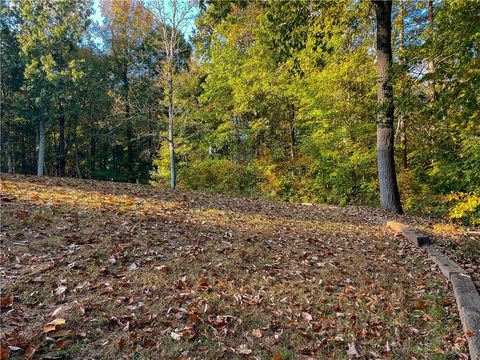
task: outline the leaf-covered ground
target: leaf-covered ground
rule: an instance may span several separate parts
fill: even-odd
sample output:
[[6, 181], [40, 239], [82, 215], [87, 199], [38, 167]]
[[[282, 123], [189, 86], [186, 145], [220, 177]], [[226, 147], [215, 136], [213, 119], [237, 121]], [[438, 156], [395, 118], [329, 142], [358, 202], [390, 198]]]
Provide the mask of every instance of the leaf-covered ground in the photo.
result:
[[376, 222], [374, 211], [359, 208], [293, 204], [190, 192], [171, 191], [139, 185], [77, 180], [2, 175], [1, 310], [2, 357], [137, 359], [318, 359], [335, 358], [447, 359], [466, 358], [466, 346], [454, 299], [443, 277], [421, 251]]

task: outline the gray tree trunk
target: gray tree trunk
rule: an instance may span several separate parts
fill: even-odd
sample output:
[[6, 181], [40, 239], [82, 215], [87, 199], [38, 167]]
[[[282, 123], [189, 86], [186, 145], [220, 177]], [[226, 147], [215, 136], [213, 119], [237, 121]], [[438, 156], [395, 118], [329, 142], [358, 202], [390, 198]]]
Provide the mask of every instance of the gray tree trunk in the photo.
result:
[[[434, 101], [436, 97], [435, 86], [435, 63], [431, 54], [428, 62], [429, 82], [429, 95], [430, 101]], [[433, 0], [429, 0], [428, 3], [428, 19], [430, 31], [430, 36], [433, 37], [433, 33], [434, 29], [433, 30], [434, 22], [434, 13]]]
[[65, 135], [65, 110], [62, 104], [59, 120], [59, 141], [57, 151], [57, 175], [60, 177], [65, 177], [66, 154]]
[[173, 59], [169, 59], [168, 68], [168, 85], [167, 83], [168, 91], [169, 112], [168, 131], [168, 136], [170, 159], [170, 185], [171, 189], [175, 189], [176, 185], [175, 155], [174, 138], [173, 132], [174, 120], [174, 109], [173, 86]]
[[15, 172], [14, 168], [13, 153], [12, 145], [11, 136], [10, 137], [11, 130], [9, 126], [10, 125], [8, 121], [5, 121], [6, 135], [5, 147], [7, 159], [7, 169], [8, 173], [13, 173]]
[[39, 123], [39, 147], [38, 151], [37, 172], [37, 176], [44, 176], [45, 160], [45, 119], [42, 111], [41, 117]]
[[378, 75], [377, 96], [379, 108], [378, 114], [377, 135], [377, 157], [381, 206], [385, 210], [401, 214], [403, 212], [400, 200], [395, 170], [394, 151], [394, 132], [393, 121], [394, 115], [393, 92], [390, 76], [390, 69], [392, 61], [391, 32], [391, 19], [392, 1], [374, 0], [377, 23], [377, 67]]
[[[401, 126], [399, 126], [401, 143], [401, 167], [404, 171], [408, 169], [408, 162], [407, 139], [407, 120], [403, 114], [399, 120]], [[404, 0], [401, 0], [400, 5], [400, 15], [401, 19], [399, 39], [400, 61], [402, 67], [405, 65], [405, 61], [403, 53], [404, 47], [404, 40], [405, 18], [406, 15], [405, 12]]]

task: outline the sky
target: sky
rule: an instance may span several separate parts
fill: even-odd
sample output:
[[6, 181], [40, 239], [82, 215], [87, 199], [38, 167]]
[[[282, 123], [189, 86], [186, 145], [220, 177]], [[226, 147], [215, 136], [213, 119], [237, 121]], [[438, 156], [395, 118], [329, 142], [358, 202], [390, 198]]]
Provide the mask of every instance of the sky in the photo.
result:
[[[93, 5], [94, 12], [92, 16], [92, 18], [95, 22], [102, 23], [103, 18], [100, 11], [99, 6], [101, 0], [94, 0], [94, 7]], [[195, 24], [193, 19], [187, 24], [186, 29], [186, 34], [184, 34], [188, 41], [195, 30]], [[122, 0], [118, 0], [116, 1], [120, 1]]]

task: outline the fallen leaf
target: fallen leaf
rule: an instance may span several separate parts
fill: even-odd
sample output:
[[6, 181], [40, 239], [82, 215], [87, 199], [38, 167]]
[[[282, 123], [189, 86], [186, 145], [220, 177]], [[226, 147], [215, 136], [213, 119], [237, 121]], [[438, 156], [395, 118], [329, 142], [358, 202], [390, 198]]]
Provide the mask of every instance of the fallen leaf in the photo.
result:
[[347, 353], [347, 355], [352, 356], [359, 357], [359, 354], [356, 348], [355, 343], [351, 343], [347, 346], [349, 347]]
[[48, 323], [44, 326], [43, 331], [44, 333], [48, 333], [55, 330], [57, 326], [61, 326], [65, 324], [65, 319], [61, 318], [58, 318]]
[[253, 329], [252, 332], [252, 336], [257, 337], [255, 338], [260, 338], [262, 337], [262, 333], [261, 333], [260, 329]]
[[55, 291], [55, 294], [58, 296], [60, 296], [66, 292], [67, 288], [68, 287], [61, 285], [63, 286], [59, 286]]
[[6, 296], [1, 298], [0, 303], [0, 307], [3, 308], [7, 308], [12, 306], [13, 302], [13, 296], [14, 295], [10, 294]]
[[139, 267], [136, 263], [132, 263], [129, 267], [128, 265], [128, 270], [131, 271], [137, 270]]
[[54, 338], [66, 337], [74, 335], [72, 334], [74, 333], [70, 330], [66, 329], [60, 329], [62, 330], [57, 330], [53, 332], [50, 332], [48, 336]]
[[170, 334], [170, 335], [172, 338], [173, 339], [176, 341], [178, 341], [182, 339], [182, 338], [181, 334], [179, 334], [175, 332], [172, 331]]
[[313, 320], [313, 319], [312, 315], [306, 312], [302, 312], [302, 317], [304, 320], [308, 322]]
[[10, 354], [10, 349], [6, 347], [5, 348], [3, 344], [0, 344], [0, 360], [4, 360], [8, 359], [8, 358]]
[[246, 346], [248, 345], [243, 344], [237, 349], [239, 353], [239, 354], [243, 354], [247, 355], [251, 353], [253, 351]]
[[36, 347], [32, 345], [26, 350], [26, 351], [24, 356], [27, 360], [32, 358], [34, 354], [36, 351]]

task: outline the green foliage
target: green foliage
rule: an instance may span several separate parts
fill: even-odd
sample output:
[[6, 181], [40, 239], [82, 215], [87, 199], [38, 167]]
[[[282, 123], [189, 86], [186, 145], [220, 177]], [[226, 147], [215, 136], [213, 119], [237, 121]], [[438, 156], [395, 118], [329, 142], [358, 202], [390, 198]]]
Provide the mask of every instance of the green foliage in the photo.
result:
[[181, 172], [182, 179], [189, 188], [197, 190], [228, 193], [239, 194], [251, 194], [255, 191], [256, 175], [248, 165], [237, 163], [224, 159], [208, 159], [201, 161], [193, 161], [185, 170]]
[[[179, 185], [191, 189], [261, 195], [291, 201], [309, 201], [376, 206], [378, 197], [375, 132], [376, 105], [375, 26], [371, 1], [344, 0], [238, 1], [204, 0], [196, 20], [197, 30], [190, 45], [183, 37], [174, 80], [175, 119], [174, 132]], [[159, 34], [148, 2], [103, 0], [101, 8], [106, 19], [101, 26], [89, 27], [92, 2], [87, 0], [13, 0], [10, 7], [2, 6], [1, 28], [2, 128], [2, 171], [34, 172], [38, 119], [44, 114], [47, 124], [47, 173], [54, 173], [59, 139], [58, 119], [65, 114], [65, 140], [67, 150], [67, 174], [114, 180], [164, 183], [169, 177], [164, 65], [165, 51], [158, 43]], [[472, 225], [479, 225], [480, 167], [480, 133], [479, 0], [434, 1], [434, 24], [428, 23], [428, 2], [421, 0], [394, 2], [393, 81], [395, 112], [395, 141], [398, 177], [404, 209], [410, 212], [428, 214]], [[102, 47], [95, 46], [92, 39], [103, 39]], [[429, 73], [429, 62], [434, 65], [434, 72]]]
[[473, 225], [480, 225], [480, 196], [473, 193], [468, 194], [464, 193], [455, 193], [444, 197], [444, 201], [449, 205], [449, 210], [448, 214], [451, 219], [458, 220], [465, 223]]

